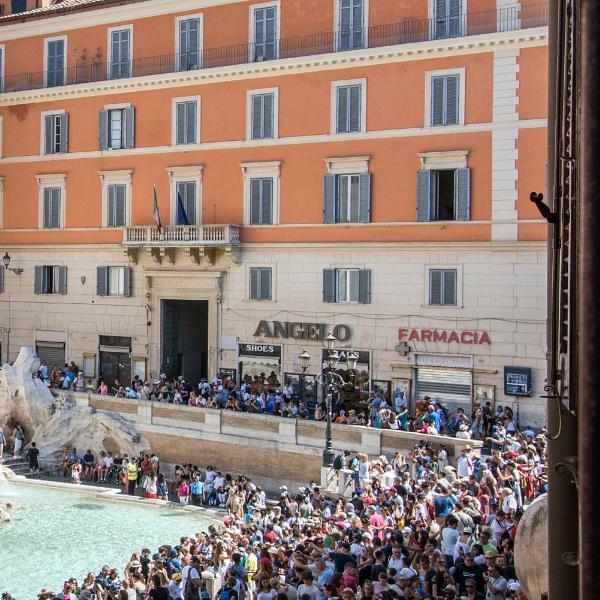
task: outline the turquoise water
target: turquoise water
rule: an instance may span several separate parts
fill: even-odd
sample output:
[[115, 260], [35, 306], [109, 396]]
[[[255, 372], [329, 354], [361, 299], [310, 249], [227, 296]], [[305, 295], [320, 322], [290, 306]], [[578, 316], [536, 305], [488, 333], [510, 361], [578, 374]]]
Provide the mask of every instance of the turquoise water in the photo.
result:
[[19, 503], [23, 507], [11, 510], [12, 518], [10, 523], [0, 524], [0, 592], [9, 591], [16, 600], [34, 600], [42, 587], [47, 587], [56, 593], [61, 592], [63, 582], [73, 576], [81, 583], [88, 572], [98, 573], [104, 564], [118, 568], [120, 576], [132, 553], [148, 546], [153, 554], [161, 544], [177, 544], [181, 536], [189, 536], [207, 529], [214, 520], [196, 513], [174, 508], [105, 500], [91, 494], [9, 483], [0, 485], [0, 500]]

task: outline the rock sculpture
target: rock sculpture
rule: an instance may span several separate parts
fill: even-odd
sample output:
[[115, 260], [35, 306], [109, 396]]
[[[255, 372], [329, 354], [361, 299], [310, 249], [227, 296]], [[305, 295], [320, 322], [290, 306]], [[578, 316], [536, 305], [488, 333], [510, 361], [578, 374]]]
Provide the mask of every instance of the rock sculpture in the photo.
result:
[[80, 405], [69, 395], [58, 392], [56, 398], [41, 380], [33, 378], [39, 367], [39, 361], [32, 348], [22, 347], [13, 365], [5, 364], [0, 371], [0, 425], [4, 424], [10, 419], [14, 419], [23, 425], [28, 441], [35, 441], [40, 453], [40, 459], [47, 462], [58, 459], [64, 447], [76, 447], [78, 450], [92, 448], [95, 452], [103, 448], [113, 451], [135, 455], [144, 449], [149, 448], [149, 443], [135, 428], [133, 423], [116, 413], [94, 409], [85, 402]]
[[527, 598], [541, 598], [543, 593], [548, 593], [548, 561], [547, 557], [548, 539], [548, 515], [547, 494], [543, 494], [534, 500], [526, 509], [519, 523], [516, 534], [514, 551], [515, 563], [518, 579], [525, 592]]

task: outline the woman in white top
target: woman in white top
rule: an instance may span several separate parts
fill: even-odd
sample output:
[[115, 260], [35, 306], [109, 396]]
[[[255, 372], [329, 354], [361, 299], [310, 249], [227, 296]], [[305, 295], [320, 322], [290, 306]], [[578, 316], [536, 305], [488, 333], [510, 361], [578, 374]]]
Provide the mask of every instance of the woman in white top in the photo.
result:
[[459, 536], [454, 548], [453, 557], [455, 563], [459, 559], [466, 553], [470, 551], [472, 540], [471, 538], [472, 532], [470, 528], [464, 528]]
[[370, 470], [371, 466], [368, 457], [365, 453], [359, 453], [359, 474], [358, 472], [359, 479], [359, 483], [361, 486], [370, 481]]

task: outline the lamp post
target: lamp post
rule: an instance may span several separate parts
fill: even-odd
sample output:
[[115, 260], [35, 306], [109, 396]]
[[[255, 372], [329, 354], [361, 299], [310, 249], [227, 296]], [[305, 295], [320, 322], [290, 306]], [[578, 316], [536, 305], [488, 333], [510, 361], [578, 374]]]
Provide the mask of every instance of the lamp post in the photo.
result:
[[[7, 344], [7, 350], [6, 359], [8, 363], [10, 359], [10, 343], [11, 321], [11, 295], [8, 291], [8, 309]], [[19, 276], [23, 273], [23, 268], [10, 268], [11, 256], [6, 252], [2, 259], [4, 269], [15, 274]]]
[[305, 375], [309, 365], [311, 357], [305, 348], [302, 353], [298, 357], [302, 371], [300, 376], [299, 395], [299, 401], [302, 402], [304, 401], [304, 393]]
[[[335, 348], [336, 339], [331, 331], [324, 339], [326, 355], [324, 363], [321, 366], [321, 372], [317, 377], [317, 381], [320, 385], [322, 390], [322, 394], [326, 404], [326, 439], [325, 448], [323, 452], [323, 467], [333, 467], [335, 456], [333, 448], [332, 421], [332, 393], [335, 385], [344, 386], [348, 384], [340, 375], [333, 372], [339, 361], [340, 357]], [[299, 357], [300, 362], [303, 369], [303, 378], [310, 361], [310, 356], [305, 349]], [[346, 362], [349, 371], [353, 374], [357, 361], [355, 355], [347, 355]]]

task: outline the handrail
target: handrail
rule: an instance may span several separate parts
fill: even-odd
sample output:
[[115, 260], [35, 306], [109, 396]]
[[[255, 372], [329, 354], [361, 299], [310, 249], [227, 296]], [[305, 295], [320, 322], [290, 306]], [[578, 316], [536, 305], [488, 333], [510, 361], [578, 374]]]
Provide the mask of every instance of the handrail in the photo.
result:
[[153, 225], [147, 225], [129, 226], [124, 229], [123, 236], [123, 244], [135, 246], [146, 245], [181, 245], [185, 246], [190, 245], [214, 246], [233, 245], [240, 244], [239, 225], [204, 224], [206, 225], [174, 225], [164, 226], [159, 229]]
[[337, 31], [311, 34], [279, 39], [267, 44], [238, 44], [202, 50], [197, 54], [172, 54], [135, 58], [127, 62], [116, 64], [103, 62], [79, 63], [59, 71], [43, 71], [6, 75], [0, 82], [0, 90], [5, 93], [64, 86], [205, 69], [282, 59], [404, 44], [507, 31], [514, 31], [548, 25], [548, 6], [547, 2], [534, 5], [508, 7], [492, 11], [485, 11], [464, 14], [455, 19], [429, 19], [419, 20], [407, 18], [403, 22], [371, 26], [356, 30], [350, 34]]

